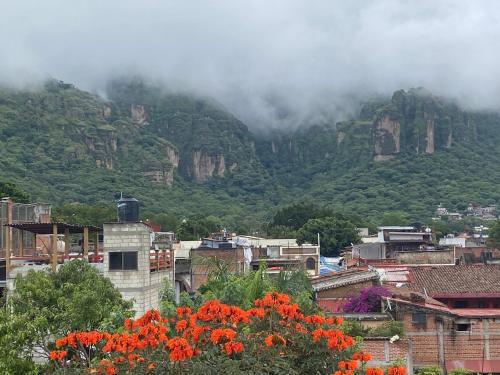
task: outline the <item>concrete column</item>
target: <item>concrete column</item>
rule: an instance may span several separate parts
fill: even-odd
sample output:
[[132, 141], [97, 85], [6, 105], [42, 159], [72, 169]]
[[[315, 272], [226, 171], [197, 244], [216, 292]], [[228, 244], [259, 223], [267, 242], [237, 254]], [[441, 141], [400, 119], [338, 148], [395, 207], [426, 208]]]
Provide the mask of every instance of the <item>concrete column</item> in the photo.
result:
[[52, 239], [51, 243], [52, 259], [51, 263], [52, 265], [52, 270], [55, 272], [57, 268], [58, 258], [57, 244], [58, 238], [58, 229], [57, 224], [53, 224]]
[[18, 242], [19, 240], [18, 246], [19, 254], [22, 258], [24, 255], [24, 232], [23, 230], [19, 230], [19, 235]]
[[10, 227], [4, 227], [5, 229], [5, 253], [6, 277], [8, 280], [9, 276], [9, 273], [11, 269], [11, 248]]
[[97, 259], [99, 252], [99, 232], [94, 232], [94, 255], [95, 259]]
[[[8, 280], [11, 267], [12, 242], [12, 227], [5, 227], [6, 231], [5, 233], [6, 243], [6, 252], [5, 256], [6, 264], [6, 277]], [[12, 216], [13, 206], [13, 201], [9, 198], [7, 201], [7, 224], [12, 224], [13, 220], [13, 214]]]
[[389, 342], [390, 341], [386, 340], [384, 342], [384, 359], [386, 362], [390, 362], [390, 349]]
[[484, 348], [484, 355], [486, 360], [490, 360], [490, 344], [489, 340], [490, 336], [489, 327], [489, 322], [487, 319], [483, 319], [482, 323], [483, 327], [482, 328], [483, 332]]
[[37, 251], [37, 237], [36, 233], [32, 233], [32, 239], [33, 253], [33, 257]]
[[408, 350], [406, 363], [407, 367], [407, 372], [409, 375], [413, 375], [413, 358], [412, 354], [413, 350], [413, 339], [414, 338], [410, 337], [408, 343]]
[[443, 328], [443, 321], [441, 320], [437, 320], [439, 321], [436, 321], [438, 340], [438, 358], [439, 366], [444, 374], [446, 374], [445, 361], [444, 337]]
[[88, 227], [84, 227], [83, 238], [83, 257], [88, 260], [89, 241], [89, 234]]
[[65, 228], [64, 236], [65, 246], [65, 258], [68, 257], [69, 257], [70, 249], [70, 235], [69, 228]]

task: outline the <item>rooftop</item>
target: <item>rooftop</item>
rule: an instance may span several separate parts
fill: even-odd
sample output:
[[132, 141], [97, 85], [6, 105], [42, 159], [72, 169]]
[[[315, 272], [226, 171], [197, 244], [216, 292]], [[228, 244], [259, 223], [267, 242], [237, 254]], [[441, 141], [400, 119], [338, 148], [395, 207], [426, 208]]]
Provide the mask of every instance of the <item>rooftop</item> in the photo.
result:
[[431, 296], [444, 298], [455, 295], [481, 297], [496, 295], [500, 296], [500, 265], [445, 265], [433, 267], [410, 267], [409, 272], [410, 289], [421, 292], [424, 291]]
[[377, 228], [380, 230], [415, 230], [416, 228], [412, 226], [382, 226]]
[[313, 278], [311, 280], [312, 287], [315, 292], [328, 289], [335, 288], [347, 285], [355, 284], [361, 282], [379, 279], [379, 276], [377, 272], [373, 270], [367, 270], [353, 269], [349, 270], [343, 271], [325, 276], [321, 276]]
[[29, 223], [9, 224], [4, 225], [10, 227], [24, 231], [28, 231], [35, 234], [53, 234], [53, 228], [56, 224], [58, 233], [64, 233], [65, 230], [68, 229], [70, 234], [82, 233], [84, 232], [84, 228], [88, 228], [88, 232], [100, 232], [103, 230], [98, 227], [90, 225], [86, 225], [70, 224], [60, 222], [46, 223], [38, 223], [33, 222]]

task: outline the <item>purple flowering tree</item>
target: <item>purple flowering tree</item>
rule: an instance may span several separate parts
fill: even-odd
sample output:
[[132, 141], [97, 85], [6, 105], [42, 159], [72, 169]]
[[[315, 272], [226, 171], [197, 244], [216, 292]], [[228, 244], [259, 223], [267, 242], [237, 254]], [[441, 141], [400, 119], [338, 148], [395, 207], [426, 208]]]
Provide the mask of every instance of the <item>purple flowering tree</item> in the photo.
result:
[[381, 297], [387, 297], [392, 294], [385, 288], [381, 286], [374, 286], [369, 288], [361, 289], [359, 295], [351, 298], [344, 307], [344, 312], [349, 313], [361, 313], [376, 312], [380, 311], [381, 301]]

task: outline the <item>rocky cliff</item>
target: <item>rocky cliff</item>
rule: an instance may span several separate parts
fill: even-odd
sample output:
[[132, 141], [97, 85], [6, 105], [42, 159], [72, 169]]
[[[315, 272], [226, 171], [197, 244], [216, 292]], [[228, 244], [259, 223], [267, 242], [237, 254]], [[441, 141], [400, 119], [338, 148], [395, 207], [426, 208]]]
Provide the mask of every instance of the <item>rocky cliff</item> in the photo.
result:
[[[135, 80], [115, 82], [109, 86], [107, 100], [53, 80], [39, 90], [21, 91], [0, 88], [0, 157], [3, 179], [14, 182], [40, 200], [55, 202], [93, 202], [97, 200], [109, 202], [116, 191], [129, 191], [154, 210], [175, 209], [184, 214], [204, 209], [206, 214], [236, 212], [241, 216], [255, 213], [260, 215], [270, 207], [297, 199], [311, 198], [323, 204], [334, 204], [377, 217], [389, 208], [421, 213], [440, 202], [452, 207], [462, 201], [487, 202], [490, 197], [499, 197], [500, 116], [495, 113], [465, 111], [452, 102], [418, 89], [396, 91], [389, 99], [379, 98], [362, 106], [358, 115], [349, 120], [335, 123], [324, 122], [294, 131], [276, 131], [269, 134], [252, 134], [244, 124], [212, 100], [177, 94]], [[458, 184], [459, 179], [466, 179], [466, 184]]]
[[477, 126], [468, 113], [462, 110], [454, 103], [445, 99], [437, 97], [422, 89], [412, 89], [406, 92], [402, 90], [395, 92], [389, 103], [377, 109], [374, 114], [373, 135], [374, 160], [386, 160], [403, 151], [418, 154], [433, 154], [437, 151], [452, 147], [455, 142], [463, 143], [476, 141]]

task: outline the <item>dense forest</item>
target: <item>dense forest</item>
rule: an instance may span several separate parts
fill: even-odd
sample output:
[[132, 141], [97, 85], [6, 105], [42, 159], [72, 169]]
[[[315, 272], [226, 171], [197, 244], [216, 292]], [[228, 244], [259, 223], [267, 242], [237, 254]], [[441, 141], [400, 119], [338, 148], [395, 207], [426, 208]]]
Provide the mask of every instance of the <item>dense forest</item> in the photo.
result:
[[[64, 219], [76, 204], [110, 207], [117, 192], [123, 192], [139, 199], [145, 214], [176, 226], [184, 219], [209, 216], [224, 226], [246, 232], [263, 231], [280, 207], [306, 200], [344, 215], [356, 215], [373, 224], [381, 224], [385, 213], [396, 211], [405, 213], [409, 221], [428, 222], [440, 202], [450, 210], [463, 210], [471, 202], [479, 205], [496, 204], [500, 202], [500, 116], [494, 113], [465, 111], [449, 100], [436, 97], [422, 89], [399, 90], [390, 98], [379, 98], [364, 104], [356, 118], [337, 123], [321, 123], [291, 132], [252, 133], [244, 124], [213, 100], [172, 92], [138, 79], [110, 81], [105, 99], [62, 82], [52, 80], [37, 88], [28, 90], [0, 88], [0, 161], [2, 165], [2, 182], [12, 184], [29, 194], [31, 200], [50, 202], [59, 208], [55, 212]], [[113, 211], [103, 207], [101, 214], [110, 215]]]

